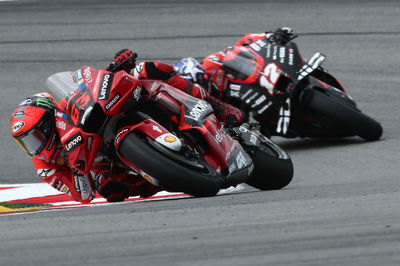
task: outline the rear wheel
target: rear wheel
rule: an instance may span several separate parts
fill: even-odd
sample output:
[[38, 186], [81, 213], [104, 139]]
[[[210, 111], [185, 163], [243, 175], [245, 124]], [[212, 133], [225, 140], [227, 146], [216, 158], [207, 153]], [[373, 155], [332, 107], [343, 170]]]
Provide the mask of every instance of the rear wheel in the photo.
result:
[[258, 146], [254, 152], [252, 157], [254, 165], [254, 169], [252, 174], [250, 178], [247, 182], [249, 185], [262, 190], [275, 190], [280, 189], [288, 185], [291, 181], [293, 177], [293, 165], [291, 160], [288, 154], [277, 145], [270, 140], [266, 139], [263, 143]]
[[195, 196], [213, 196], [217, 194], [219, 190], [224, 186], [224, 178], [206, 163], [199, 158], [191, 157], [182, 153], [173, 151], [144, 136], [140, 136], [130, 132], [122, 141], [119, 146], [119, 151], [121, 155], [145, 172], [158, 180], [162, 186], [169, 190], [183, 192]]
[[311, 112], [324, 117], [331, 121], [331, 123], [341, 129], [342, 131], [351, 135], [357, 135], [368, 141], [378, 140], [381, 136], [383, 131], [381, 124], [357, 109], [332, 98], [319, 91], [314, 90], [307, 91], [307, 105]]

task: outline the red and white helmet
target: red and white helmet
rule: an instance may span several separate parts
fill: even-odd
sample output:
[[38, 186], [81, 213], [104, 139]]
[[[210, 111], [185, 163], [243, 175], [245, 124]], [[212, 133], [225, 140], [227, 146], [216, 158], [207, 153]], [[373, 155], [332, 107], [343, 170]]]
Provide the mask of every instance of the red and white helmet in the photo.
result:
[[54, 114], [55, 110], [52, 96], [47, 93], [40, 93], [28, 98], [21, 103], [13, 112], [10, 119], [10, 126], [11, 134], [19, 145], [31, 156], [36, 156], [42, 152], [44, 148], [50, 144], [50, 139], [54, 138], [55, 131]]

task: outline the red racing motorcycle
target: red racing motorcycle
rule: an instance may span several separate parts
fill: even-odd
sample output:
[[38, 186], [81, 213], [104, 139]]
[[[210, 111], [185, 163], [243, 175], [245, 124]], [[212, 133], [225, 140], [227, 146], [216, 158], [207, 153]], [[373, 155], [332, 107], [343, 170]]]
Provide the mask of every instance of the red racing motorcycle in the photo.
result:
[[289, 155], [273, 142], [245, 124], [239, 127], [226, 128], [217, 120], [210, 105], [205, 101], [192, 97], [181, 91], [160, 81], [139, 80], [123, 71], [113, 73], [103, 70], [97, 70], [90, 67], [84, 67], [76, 71], [56, 73], [47, 79], [46, 84], [49, 91], [60, 104], [63, 100], [69, 113], [57, 111], [55, 116], [57, 129], [66, 152], [69, 165], [84, 174], [89, 174], [96, 156], [100, 153], [121, 163], [128, 169], [134, 171], [153, 184], [169, 190], [182, 192], [195, 196], [214, 196], [220, 189], [245, 183], [262, 190], [279, 189], [289, 184], [293, 176], [293, 166]]

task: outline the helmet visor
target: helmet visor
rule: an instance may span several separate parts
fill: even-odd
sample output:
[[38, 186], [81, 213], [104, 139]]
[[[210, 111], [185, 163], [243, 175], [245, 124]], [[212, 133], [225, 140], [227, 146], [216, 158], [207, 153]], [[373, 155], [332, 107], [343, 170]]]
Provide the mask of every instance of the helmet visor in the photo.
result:
[[39, 154], [43, 149], [47, 143], [51, 136], [53, 129], [53, 120], [50, 114], [48, 112], [37, 125], [37, 126], [27, 133], [22, 135], [15, 138], [18, 144], [31, 156], [35, 156]]

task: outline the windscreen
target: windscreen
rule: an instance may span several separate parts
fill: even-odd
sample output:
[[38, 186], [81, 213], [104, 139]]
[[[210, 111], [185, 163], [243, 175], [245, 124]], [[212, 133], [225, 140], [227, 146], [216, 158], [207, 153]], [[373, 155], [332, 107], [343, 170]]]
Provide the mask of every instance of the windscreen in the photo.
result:
[[256, 57], [250, 52], [244, 49], [241, 49], [239, 53], [232, 59], [224, 60], [223, 66], [225, 70], [228, 73], [232, 74], [235, 78], [236, 79], [244, 80], [248, 78], [251, 74], [253, 74], [256, 69]]
[[46, 83], [45, 83], [48, 91], [55, 99], [57, 102], [69, 95], [78, 88], [78, 85], [76, 76], [76, 72], [72, 72], [68, 71], [69, 72], [61, 72], [54, 74], [47, 78]]

